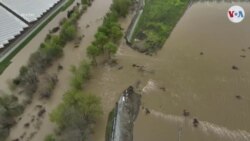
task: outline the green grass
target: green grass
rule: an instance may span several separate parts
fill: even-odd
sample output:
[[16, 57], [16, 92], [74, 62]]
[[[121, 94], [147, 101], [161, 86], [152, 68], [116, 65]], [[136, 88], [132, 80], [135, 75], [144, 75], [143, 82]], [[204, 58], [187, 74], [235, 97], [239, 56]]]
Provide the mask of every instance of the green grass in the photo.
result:
[[31, 35], [29, 35], [29, 37], [24, 40], [16, 49], [12, 52], [1, 62], [0, 63], [0, 76], [8, 66], [9, 65], [11, 64], [11, 59], [21, 50], [38, 34], [51, 20], [55, 18], [57, 14], [59, 14], [62, 10], [66, 10], [74, 1], [75, 0], [68, 0], [68, 1], [63, 7], [59, 9], [54, 13], [44, 22], [34, 31], [33, 31]]
[[136, 27], [135, 31], [133, 35], [133, 39], [138, 38], [144, 40], [145, 40], [144, 47], [150, 52], [156, 51], [162, 47], [165, 41], [171, 33], [173, 29], [185, 11], [188, 5], [189, 0], [145, 0], [145, 5], [143, 13]]

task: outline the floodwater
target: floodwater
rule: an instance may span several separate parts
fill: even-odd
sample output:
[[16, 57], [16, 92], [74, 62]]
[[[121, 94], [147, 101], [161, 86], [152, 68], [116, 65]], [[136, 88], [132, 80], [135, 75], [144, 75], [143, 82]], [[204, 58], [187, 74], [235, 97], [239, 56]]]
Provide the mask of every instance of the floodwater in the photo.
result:
[[[250, 67], [249, 63], [250, 59], [250, 40], [247, 39], [250, 37], [250, 20], [248, 14], [242, 23], [236, 24], [229, 22], [226, 15], [226, 11], [233, 4], [227, 3], [205, 2], [203, 3], [196, 3], [188, 9], [161, 50], [157, 54], [151, 57], [139, 53], [127, 47], [124, 40], [123, 40], [116, 56], [119, 65], [124, 67], [120, 70], [116, 67], [100, 64], [93, 69], [91, 79], [85, 87], [86, 91], [101, 97], [104, 114], [97, 123], [91, 140], [100, 141], [104, 141], [107, 118], [108, 114], [112, 109], [119, 98], [123, 90], [139, 81], [141, 82], [139, 86], [142, 91], [142, 106], [150, 109], [151, 113], [146, 116], [142, 109], [135, 123], [134, 134], [134, 141], [161, 141], [165, 140], [178, 141], [184, 140], [193, 141], [250, 141], [250, 98], [249, 94], [250, 88]], [[69, 43], [64, 49], [65, 54], [63, 58], [58, 60], [53, 67], [47, 71], [51, 73], [56, 72], [56, 66], [60, 63], [65, 67], [58, 75], [59, 81], [54, 91], [53, 95], [49, 101], [42, 101], [35, 97], [33, 102], [25, 111], [20, 122], [11, 131], [10, 140], [17, 138], [26, 132], [26, 140], [35, 132], [36, 132], [31, 140], [38, 141], [42, 141], [46, 135], [52, 133], [55, 125], [50, 122], [48, 114], [61, 102], [62, 96], [69, 88], [69, 80], [71, 76], [69, 69], [71, 65], [77, 65], [84, 58], [86, 58], [85, 53], [86, 48], [91, 42], [98, 26], [102, 24], [102, 18], [106, 13], [111, 3], [111, 0], [95, 0], [93, 4], [82, 17], [79, 22], [80, 30], [80, 34], [86, 34], [79, 48], [73, 48], [74, 43]], [[37, 47], [44, 38], [49, 29], [54, 28], [49, 26], [13, 59], [13, 62], [0, 78], [0, 87], [4, 83], [2, 79], [6, 80], [13, 77], [18, 74], [19, 67], [27, 61], [28, 55], [22, 52], [27, 48], [29, 53], [33, 52], [37, 49], [31, 47]], [[44, 105], [47, 111], [42, 119], [38, 123], [40, 128], [32, 124], [30, 129], [24, 129], [23, 125], [30, 120], [33, 115], [38, 113], [35, 107], [38, 103]], [[131, 19], [131, 15], [126, 19], [121, 20], [122, 26], [126, 29]], [[245, 7], [245, 13], [250, 13], [249, 3], [236, 3]], [[191, 120], [195, 117], [200, 121], [198, 127], [194, 128]], [[182, 115], [183, 108], [190, 112], [190, 116], [185, 119]], [[132, 63], [143, 66], [145, 71], [140, 71], [136, 68], [132, 67]], [[231, 66], [237, 66], [239, 70], [233, 70]], [[236, 99], [235, 95], [240, 95], [242, 99]], [[90, 28], [85, 28], [88, 23]], [[200, 55], [202, 51], [204, 55]]]
[[[60, 59], [53, 63], [53, 66], [47, 70], [47, 73], [52, 74], [57, 73], [58, 77], [58, 82], [53, 92], [53, 94], [49, 100], [40, 100], [38, 93], [35, 95], [31, 104], [26, 107], [24, 114], [20, 115], [21, 119], [17, 125], [12, 128], [9, 137], [7, 141], [10, 141], [19, 138], [23, 137], [22, 141], [43, 141], [46, 135], [53, 134], [55, 129], [55, 124], [50, 122], [49, 115], [62, 101], [63, 94], [67, 92], [70, 88], [69, 84], [70, 84], [71, 73], [70, 69], [72, 65], [78, 66], [83, 59], [87, 59], [86, 53], [86, 49], [91, 43], [94, 39], [94, 35], [97, 31], [98, 27], [102, 24], [103, 18], [109, 10], [112, 0], [106, 0], [104, 4], [102, 0], [95, 0], [92, 5], [82, 16], [78, 21], [79, 31], [79, 36], [85, 35], [80, 44], [78, 48], [74, 48], [74, 42], [71, 42], [66, 45], [64, 49], [64, 56]], [[46, 113], [42, 117], [38, 118], [39, 109], [36, 105], [42, 105], [46, 109]], [[60, 63], [63, 67], [63, 70], [59, 72], [57, 71], [57, 67]], [[32, 41], [33, 45], [37, 46], [40, 44], [35, 42], [36, 38], [35, 41]], [[27, 123], [30, 123], [30, 126], [26, 128], [23, 126]], [[46, 30], [39, 34], [44, 34], [43, 32], [47, 33]], [[51, 29], [54, 26], [45, 28]], [[76, 1], [71, 7], [76, 5]], [[60, 16], [64, 17], [67, 15], [58, 15]], [[90, 25], [90, 27], [86, 28], [87, 25]], [[17, 57], [21, 57], [19, 54]], [[42, 85], [42, 82], [39, 84]]]
[[[104, 110], [104, 114], [102, 119], [97, 124], [93, 140], [98, 141], [104, 141], [105, 127], [108, 113], [114, 106], [122, 91], [139, 80], [141, 81], [140, 87], [142, 91], [142, 106], [150, 109], [152, 113], [146, 116], [142, 109], [135, 123], [134, 134], [134, 141], [161, 141], [165, 140], [178, 141], [184, 140], [193, 141], [250, 141], [250, 78], [250, 39], [250, 16], [247, 14], [243, 22], [236, 24], [231, 23], [227, 18], [226, 13], [229, 7], [235, 4], [241, 5], [245, 9], [245, 13], [250, 13], [250, 3], [234, 3], [200, 2], [192, 5], [181, 19], [162, 49], [155, 55], [151, 57], [138, 53], [127, 47], [123, 41], [116, 56], [119, 64], [124, 67], [121, 71], [116, 67], [112, 67], [100, 65], [94, 70], [92, 78], [87, 86], [86, 90], [101, 97]], [[142, 65], [146, 71], [142, 72], [137, 69], [132, 67], [132, 64]], [[200, 122], [197, 128], [193, 127], [193, 118], [197, 118]], [[190, 116], [185, 118], [182, 115], [184, 108], [190, 112]], [[122, 21], [123, 27], [127, 28], [127, 21]], [[231, 66], [237, 66], [239, 70], [233, 70]], [[239, 95], [242, 99], [237, 99], [235, 95]]]

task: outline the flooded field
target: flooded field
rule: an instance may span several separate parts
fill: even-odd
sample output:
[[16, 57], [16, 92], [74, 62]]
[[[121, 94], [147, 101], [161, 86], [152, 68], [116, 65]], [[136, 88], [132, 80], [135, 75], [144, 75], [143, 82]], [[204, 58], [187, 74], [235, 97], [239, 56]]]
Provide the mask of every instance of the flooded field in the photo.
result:
[[[93, 140], [100, 141], [104, 140], [105, 124], [108, 113], [112, 109], [121, 93], [128, 85], [141, 81], [140, 86], [142, 90], [142, 106], [150, 109], [152, 114], [146, 115], [142, 110], [135, 123], [134, 134], [134, 141], [160, 141], [164, 140], [223, 141], [250, 141], [250, 97], [249, 93], [250, 89], [250, 39], [249, 41], [250, 32], [249, 28], [250, 22], [249, 14], [241, 24], [233, 24], [227, 19], [226, 12], [232, 3], [203, 2], [196, 3], [188, 9], [161, 50], [157, 55], [150, 57], [136, 52], [127, 47], [124, 40], [117, 54], [119, 65], [123, 66], [122, 71], [115, 67], [99, 66], [93, 73], [94, 75], [86, 89], [91, 92], [101, 96], [104, 109], [104, 118], [98, 123], [95, 135]], [[248, 14], [250, 3], [236, 3], [243, 7]], [[193, 118], [197, 118], [200, 122], [197, 128], [193, 127]], [[184, 108], [190, 112], [190, 116], [186, 118], [182, 116]], [[143, 66], [143, 70], [133, 67], [132, 64]], [[123, 21], [124, 26], [126, 27], [126, 21]], [[232, 68], [236, 66], [238, 70]]]
[[[37, 92], [31, 104], [27, 106], [19, 121], [17, 125], [12, 128], [9, 137], [7, 141], [11, 141], [18, 138], [22, 138], [23, 141], [43, 141], [47, 134], [51, 134], [54, 132], [56, 125], [50, 122], [49, 115], [62, 101], [63, 94], [67, 92], [70, 88], [70, 79], [72, 76], [70, 69], [72, 65], [79, 65], [82, 60], [87, 58], [86, 53], [86, 49], [91, 43], [94, 39], [94, 35], [97, 31], [98, 28], [102, 23], [103, 18], [108, 11], [111, 4], [113, 0], [107, 0], [104, 4], [102, 0], [95, 0], [92, 5], [82, 16], [78, 22], [79, 30], [79, 35], [85, 35], [80, 44], [78, 48], [74, 48], [75, 44], [72, 42], [68, 43], [63, 50], [64, 52], [64, 56], [52, 64], [54, 65], [47, 70], [48, 74], [53, 74], [58, 73], [58, 82], [53, 92], [52, 97], [48, 100], [41, 100]], [[22, 56], [22, 54], [25, 54], [25, 49], [32, 47], [29, 45], [23, 50], [14, 58], [13, 63], [8, 69], [13, 69], [13, 67], [17, 67], [13, 71], [11, 77], [6, 73], [2, 74], [7, 78], [11, 78], [15, 76], [12, 75], [18, 74], [19, 66], [12, 66], [16, 63], [20, 63], [20, 67], [22, 62], [25, 65], [24, 58], [28, 59], [27, 53], [31, 53], [26, 51], [26, 56]], [[47, 111], [40, 118], [37, 116], [41, 105]], [[39, 37], [43, 38], [42, 35], [47, 33], [47, 28], [50, 29], [56, 25], [56, 23], [51, 24], [55, 24], [45, 28], [38, 36]], [[39, 46], [37, 37], [34, 42], [30, 42], [35, 46]], [[63, 70], [59, 72], [57, 67], [59, 64], [63, 66]], [[23, 126], [29, 122], [29, 127]], [[33, 52], [38, 48], [32, 48]], [[76, 5], [76, 2], [81, 2], [77, 0], [73, 6]], [[19, 58], [21, 62], [18, 62], [17, 58]], [[66, 15], [58, 15], [60, 16], [64, 17]], [[87, 25], [91, 25], [87, 28], [86, 27]], [[25, 57], [21, 60], [20, 57]], [[42, 81], [39, 85], [42, 86]]]
[[[250, 58], [250, 31], [249, 27], [250, 23], [250, 18], [248, 14], [241, 24], [233, 24], [227, 19], [226, 11], [233, 4], [227, 3], [206, 2], [198, 3], [192, 5], [186, 12], [163, 47], [156, 55], [148, 56], [137, 52], [128, 47], [123, 40], [116, 56], [118, 62], [118, 66], [112, 67], [104, 64], [100, 64], [93, 69], [90, 82], [84, 87], [86, 91], [97, 95], [101, 97], [104, 114], [97, 124], [91, 140], [100, 141], [104, 141], [106, 125], [108, 114], [112, 109], [119, 98], [122, 91], [132, 84], [137, 84], [141, 90], [142, 98], [142, 107], [147, 107], [151, 113], [147, 115], [141, 110], [134, 127], [134, 141], [164, 141], [162, 140], [180, 141], [184, 140], [191, 141], [250, 141], [250, 65], [249, 66]], [[56, 62], [54, 66], [47, 71], [53, 74], [57, 69], [57, 64], [62, 64], [65, 69], [58, 74], [59, 81], [49, 101], [42, 101], [36, 96], [33, 102], [25, 111], [20, 122], [11, 130], [9, 140], [12, 140], [26, 133], [26, 141], [30, 135], [35, 134], [31, 140], [38, 141], [42, 141], [46, 135], [53, 132], [55, 126], [49, 120], [48, 114], [61, 102], [62, 95], [68, 90], [71, 74], [69, 70], [72, 65], [77, 65], [82, 59], [86, 58], [86, 48], [93, 40], [98, 26], [102, 25], [102, 18], [107, 12], [112, 1], [95, 0], [93, 4], [81, 18], [79, 22], [80, 30], [80, 34], [84, 34], [85, 36], [81, 43], [79, 48], [73, 48], [74, 44], [70, 42], [64, 49], [64, 57]], [[12, 63], [0, 77], [0, 89], [7, 89], [6, 81], [14, 77], [18, 74], [19, 69], [28, 59], [28, 54], [37, 50], [38, 46], [43, 40], [50, 29], [57, 25], [59, 21], [66, 13], [57, 17], [14, 58]], [[24, 130], [23, 125], [29, 121], [38, 111], [34, 108], [39, 104], [44, 105], [46, 112], [44, 116], [41, 120], [39, 129], [35, 126], [31, 125], [29, 129]], [[127, 18], [121, 20], [122, 27], [126, 29], [130, 23], [131, 15]], [[250, 3], [236, 3], [246, 9], [245, 13], [250, 13]], [[193, 127], [193, 118], [199, 119], [199, 124], [197, 128]], [[182, 114], [184, 109], [190, 112], [190, 116], [185, 118]], [[232, 69], [233, 66], [239, 69]], [[91, 25], [87, 29], [86, 25]]]

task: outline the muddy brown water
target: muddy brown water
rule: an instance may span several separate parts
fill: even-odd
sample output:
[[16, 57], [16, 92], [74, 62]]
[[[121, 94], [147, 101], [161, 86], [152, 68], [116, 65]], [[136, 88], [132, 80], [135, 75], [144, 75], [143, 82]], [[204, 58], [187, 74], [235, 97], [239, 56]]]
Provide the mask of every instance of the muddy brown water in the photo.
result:
[[[101, 96], [104, 114], [96, 124], [95, 131], [91, 139], [97, 141], [104, 141], [107, 118], [108, 114], [114, 106], [119, 97], [124, 89], [140, 80], [141, 82], [139, 86], [142, 90], [142, 105], [150, 109], [151, 113], [147, 115], [141, 110], [134, 127], [134, 141], [158, 141], [173, 140], [180, 141], [184, 140], [191, 141], [250, 141], [250, 98], [249, 94], [250, 88], [250, 67], [249, 63], [250, 59], [250, 40], [248, 40], [250, 33], [249, 27], [250, 21], [248, 14], [242, 23], [238, 24], [233, 24], [229, 22], [226, 15], [226, 11], [233, 4], [227, 3], [206, 2], [202, 3], [197, 3], [190, 7], [179, 22], [162, 49], [157, 55], [151, 57], [138, 53], [126, 46], [125, 41], [123, 40], [116, 56], [119, 64], [124, 68], [120, 70], [116, 67], [111, 67], [104, 65], [97, 66], [92, 72], [92, 78], [85, 88], [87, 92]], [[62, 94], [69, 89], [68, 83], [71, 75], [69, 69], [72, 64], [78, 64], [84, 58], [86, 46], [91, 43], [94, 34], [98, 26], [101, 25], [101, 18], [107, 10], [112, 0], [104, 1], [96, 0], [93, 5], [81, 19], [79, 23], [81, 26], [81, 33], [86, 35], [81, 44], [81, 48], [76, 49], [72, 49], [73, 43], [68, 45], [64, 50], [65, 52], [64, 58], [55, 63], [61, 63], [64, 67], [63, 71], [58, 74], [59, 82], [50, 101], [44, 104], [48, 112], [46, 113], [39, 131], [32, 140], [37, 141], [42, 141], [46, 135], [53, 132], [55, 126], [49, 121], [48, 114], [61, 102]], [[36, 98], [30, 108], [27, 108], [22, 120], [11, 132], [10, 137], [12, 139], [19, 136], [23, 133], [23, 124], [30, 119], [31, 115], [38, 111], [33, 112], [34, 106], [38, 103], [43, 103]], [[197, 129], [192, 126], [192, 117], [196, 117], [200, 122]], [[121, 20], [122, 25], [125, 29], [130, 21], [131, 15], [126, 19]], [[249, 3], [235, 3], [244, 6], [246, 13], [250, 13]], [[142, 65], [146, 71], [142, 72], [132, 66], [132, 64]], [[183, 109], [187, 109], [190, 113], [190, 117], [186, 118], [182, 116]], [[57, 69], [54, 65], [48, 72], [53, 72]], [[243, 99], [239, 100], [234, 97], [239, 94]], [[237, 66], [240, 70], [232, 70], [233, 65]], [[8, 68], [10, 72], [15, 70], [15, 66]], [[91, 24], [90, 28], [85, 29], [86, 24]], [[239, 56], [246, 55], [245, 59]], [[28, 134], [33, 133], [27, 130]], [[10, 74], [9, 78], [14, 77]], [[199, 54], [203, 51], [203, 55]]]
[[[106, 0], [105, 3], [101, 0], [95, 0], [92, 5], [82, 16], [78, 22], [79, 30], [79, 36], [85, 35], [80, 44], [78, 48], [74, 48], [75, 44], [72, 42], [67, 44], [64, 49], [64, 56], [60, 59], [58, 61], [54, 62], [52, 67], [47, 70], [47, 73], [52, 74], [57, 73], [57, 67], [59, 63], [63, 66], [63, 70], [58, 73], [58, 83], [54, 89], [52, 97], [48, 100], [41, 100], [37, 92], [34, 97], [32, 102], [25, 110], [24, 114], [20, 115], [21, 119], [16, 126], [11, 129], [9, 137], [7, 140], [8, 141], [19, 138], [23, 135], [23, 141], [43, 141], [46, 135], [54, 133], [55, 128], [55, 124], [51, 123], [49, 117], [49, 113], [59, 105], [62, 101], [63, 94], [67, 92], [70, 88], [70, 78], [72, 77], [70, 69], [72, 65], [78, 66], [83, 59], [87, 59], [86, 53], [86, 49], [91, 43], [94, 39], [94, 35], [97, 31], [98, 28], [102, 23], [103, 18], [108, 11], [111, 4], [113, 0]], [[17, 68], [23, 64], [25, 64], [25, 60], [19, 57], [23, 57], [27, 59], [26, 56], [33, 51], [24, 50], [30, 48], [32, 43], [34, 46], [38, 46], [41, 41], [40, 40], [44, 38], [48, 31], [58, 24], [61, 18], [65, 17], [66, 13], [63, 15], [58, 15], [58, 17], [40, 33], [36, 38], [32, 40], [30, 44], [19, 53], [13, 60], [13, 62], [9, 68], [10, 70], [14, 69], [12, 75], [17, 75], [18, 73]], [[46, 109], [46, 113], [40, 118], [37, 118], [38, 110], [37, 105], [42, 105]], [[9, 77], [7, 71], [5, 71], [2, 77], [13, 78], [14, 76]], [[30, 126], [28, 128], [24, 128], [25, 123], [30, 123]], [[20, 62], [19, 62], [15, 62], [18, 57]], [[34, 121], [32, 121], [32, 117], [36, 117]], [[38, 48], [32, 49], [34, 52]], [[86, 28], [87, 25], [90, 25], [90, 27]], [[21, 64], [15, 66], [14, 64], [18, 64], [19, 63]], [[77, 1], [76, 2], [71, 7], [75, 5]]]
[[[107, 114], [114, 106], [121, 93], [128, 85], [133, 84], [139, 80], [141, 81], [142, 97], [142, 105], [150, 109], [152, 113], [146, 116], [142, 109], [135, 123], [134, 134], [134, 141], [158, 141], [173, 140], [180, 141], [184, 140], [191, 141], [250, 141], [250, 82], [250, 51], [248, 48], [250, 45], [249, 37], [250, 33], [249, 27], [250, 23], [250, 16], [246, 14], [246, 17], [242, 23], [236, 24], [231, 23], [227, 18], [226, 13], [229, 7], [235, 4], [242, 5], [246, 12], [250, 14], [249, 3], [228, 3], [204, 2], [202, 3], [196, 3], [186, 11], [162, 49], [156, 56], [151, 57], [143, 55], [132, 50], [126, 46], [124, 40], [116, 56], [123, 69], [119, 70], [115, 67], [111, 68], [107, 66], [96, 69], [92, 79], [86, 89], [91, 92], [101, 96], [104, 109], [104, 118], [97, 125], [93, 140], [100, 141], [104, 141], [105, 123], [107, 118]], [[132, 64], [143, 65], [148, 72], [140, 72], [137, 68], [133, 68]], [[190, 112], [190, 116], [186, 119], [181, 115], [184, 108]], [[197, 118], [200, 122], [197, 128], [193, 127], [192, 122], [193, 118]], [[232, 70], [233, 65], [237, 66], [239, 70]], [[242, 98], [241, 100], [234, 98], [239, 94]], [[123, 21], [123, 23], [126, 28], [126, 21]], [[245, 58], [239, 57], [245, 54]], [[165, 91], [161, 89], [165, 86]]]

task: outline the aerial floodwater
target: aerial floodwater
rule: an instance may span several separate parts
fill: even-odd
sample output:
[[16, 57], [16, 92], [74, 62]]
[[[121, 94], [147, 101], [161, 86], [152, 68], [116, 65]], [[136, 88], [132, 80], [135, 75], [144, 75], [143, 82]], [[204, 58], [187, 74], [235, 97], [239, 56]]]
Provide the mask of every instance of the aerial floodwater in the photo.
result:
[[[134, 141], [170, 140], [209, 141], [250, 141], [250, 94], [250, 67], [249, 63], [250, 59], [250, 31], [249, 27], [250, 23], [250, 15], [246, 14], [245, 20], [238, 24], [231, 23], [227, 18], [226, 13], [229, 7], [236, 4], [241, 6], [245, 9], [246, 13], [250, 13], [250, 3], [243, 3], [203, 2], [199, 2], [193, 4], [186, 12], [159, 53], [154, 61], [144, 62], [149, 66], [155, 70], [155, 74], [149, 77], [149, 84], [150, 88], [148, 92], [146, 91], [142, 101], [145, 107], [152, 109], [151, 115], [145, 116], [145, 114], [141, 113], [135, 124]], [[197, 128], [193, 127], [193, 118], [199, 119], [199, 124]], [[164, 92], [159, 93], [157, 89], [158, 85], [166, 87]], [[190, 116], [184, 118], [182, 111], [185, 109], [190, 112]]]
[[[163, 47], [156, 55], [148, 56], [138, 53], [127, 47], [125, 43], [122, 44], [118, 52], [117, 57], [119, 64], [123, 66], [122, 70], [106, 67], [95, 70], [95, 74], [86, 89], [101, 96], [104, 109], [104, 117], [107, 118], [107, 113], [111, 110], [121, 91], [129, 85], [133, 83], [139, 82], [142, 91], [141, 108], [139, 115], [135, 122], [134, 133], [134, 141], [161, 141], [165, 140], [176, 141], [250, 141], [250, 80], [250, 39], [250, 14], [250, 3], [246, 2], [235, 3], [219, 2], [198, 2], [189, 7], [175, 28]], [[246, 17], [241, 23], [235, 24], [229, 21], [227, 15], [228, 8], [235, 4], [241, 6], [245, 9]], [[94, 139], [101, 141], [104, 137], [105, 124], [106, 118], [102, 122], [97, 124], [97, 128]], [[132, 66], [143, 66], [143, 71]], [[144, 113], [145, 108], [149, 110], [149, 114]], [[195, 122], [196, 128], [194, 125], [194, 119], [198, 119]]]
[[[106, 126], [109, 114], [115, 106], [124, 90], [131, 86], [135, 88], [139, 98], [136, 113], [134, 124], [129, 119], [128, 123], [133, 126], [133, 136], [129, 136], [129, 139], [133, 138], [133, 141], [250, 141], [250, 36], [250, 2], [227, 2], [203, 1], [201, 2], [194, 2], [186, 11], [161, 49], [151, 56], [140, 53], [134, 50], [127, 45], [125, 39], [122, 40], [117, 53], [114, 57], [117, 61], [117, 64], [111, 65], [102, 61], [103, 57], [97, 58], [98, 65], [91, 67], [91, 77], [84, 86], [84, 92], [93, 94], [100, 97], [103, 110], [103, 116], [98, 119], [89, 140], [98, 141], [105, 141], [105, 136]], [[35, 95], [32, 101], [27, 107], [16, 125], [11, 130], [7, 141], [11, 141], [25, 135], [28, 135], [21, 140], [34, 141], [43, 141], [46, 136], [52, 133], [57, 129], [54, 123], [50, 122], [50, 113], [62, 102], [63, 96], [70, 88], [72, 65], [78, 65], [83, 59], [87, 61], [86, 49], [94, 39], [95, 34], [98, 28], [102, 23], [106, 14], [109, 10], [112, 0], [95, 0], [78, 21], [78, 35], [84, 37], [79, 48], [73, 48], [75, 42], [69, 42], [63, 50], [65, 55], [54, 62], [52, 66], [45, 71], [51, 74], [58, 73], [58, 81], [58, 82], [49, 101], [42, 101], [39, 95]], [[61, 13], [54, 19], [21, 51], [12, 59], [12, 63], [0, 77], [0, 91], [4, 90], [8, 92], [8, 81], [10, 81], [19, 74], [19, 68], [27, 63], [29, 56], [37, 50], [49, 31], [49, 30], [58, 25], [62, 18], [67, 16], [67, 11]], [[244, 8], [246, 15], [243, 21], [239, 23], [233, 23], [228, 19], [227, 14], [228, 9], [234, 5], [238, 5]], [[41, 105], [46, 108], [46, 112], [43, 117], [36, 121], [37, 126], [24, 127], [37, 113], [37, 106]], [[134, 15], [130, 12], [128, 16], [119, 20], [124, 33], [125, 33]], [[58, 65], [63, 65], [64, 70], [59, 73], [58, 72]], [[81, 0], [77, 0], [69, 9]], [[124, 94], [130, 94], [126, 90]], [[121, 99], [118, 105], [122, 101], [126, 101]], [[115, 139], [119, 140], [117, 136]], [[139, 113], [137, 117], [138, 109]]]

